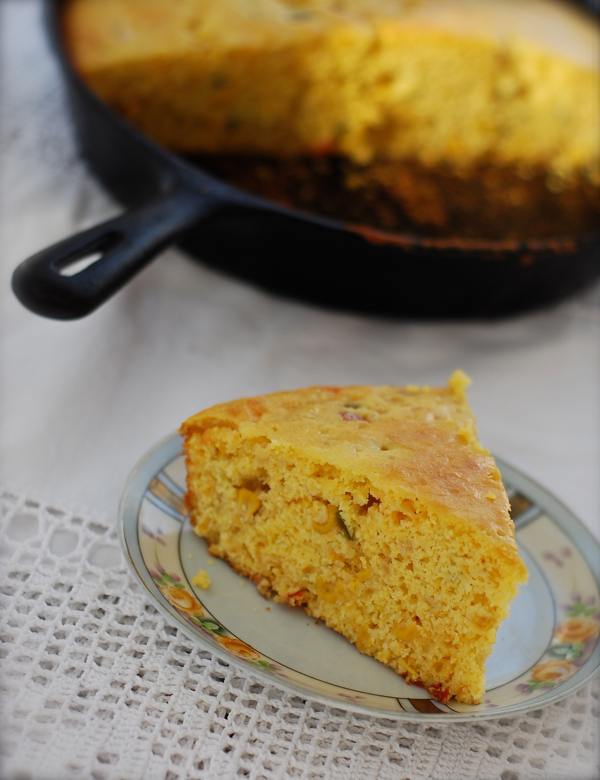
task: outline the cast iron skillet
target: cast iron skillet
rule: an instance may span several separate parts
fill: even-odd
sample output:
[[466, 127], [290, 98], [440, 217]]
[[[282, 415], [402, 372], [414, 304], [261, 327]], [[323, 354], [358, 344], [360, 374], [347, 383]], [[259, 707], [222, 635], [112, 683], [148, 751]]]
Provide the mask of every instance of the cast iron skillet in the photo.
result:
[[[60, 34], [60, 0], [45, 0], [46, 25], [66, 82], [80, 149], [97, 178], [129, 210], [119, 217], [55, 244], [24, 261], [13, 274], [13, 290], [22, 303], [36, 313], [56, 319], [76, 319], [94, 311], [167, 246], [174, 243], [209, 265], [275, 292], [333, 308], [390, 316], [430, 318], [464, 317], [496, 317], [550, 304], [584, 287], [600, 274], [600, 231], [567, 239], [524, 241], [493, 241], [421, 238], [415, 235], [394, 234], [332, 220], [281, 206], [224, 183], [150, 141], [96, 98], [75, 73], [65, 53]], [[101, 258], [74, 276], [63, 272], [77, 260], [98, 254]]]

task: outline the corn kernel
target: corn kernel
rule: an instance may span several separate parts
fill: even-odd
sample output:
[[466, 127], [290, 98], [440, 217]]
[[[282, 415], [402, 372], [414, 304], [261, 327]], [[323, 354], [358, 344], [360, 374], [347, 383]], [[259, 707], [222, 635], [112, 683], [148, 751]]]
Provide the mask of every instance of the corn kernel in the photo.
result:
[[358, 630], [356, 639], [355, 643], [358, 650], [361, 651], [366, 650], [373, 645], [373, 640], [370, 632], [367, 627], [363, 626]]
[[315, 520], [312, 521], [312, 526], [318, 533], [323, 534], [328, 533], [336, 527], [338, 522], [337, 517], [337, 510], [335, 506], [331, 504], [328, 504], [327, 509], [327, 519], [322, 523]]
[[494, 624], [495, 620], [494, 616], [480, 614], [472, 618], [472, 622], [479, 628], [483, 630], [487, 630]]
[[330, 603], [336, 601], [343, 596], [343, 588], [339, 582], [326, 581], [319, 577], [316, 582], [316, 594], [324, 601]]
[[405, 643], [409, 643], [419, 634], [419, 630], [418, 626], [414, 623], [400, 625], [396, 624], [393, 628], [394, 632], [398, 639]]
[[240, 512], [248, 519], [254, 516], [261, 506], [261, 502], [254, 492], [246, 488], [240, 488], [237, 497], [237, 502]]

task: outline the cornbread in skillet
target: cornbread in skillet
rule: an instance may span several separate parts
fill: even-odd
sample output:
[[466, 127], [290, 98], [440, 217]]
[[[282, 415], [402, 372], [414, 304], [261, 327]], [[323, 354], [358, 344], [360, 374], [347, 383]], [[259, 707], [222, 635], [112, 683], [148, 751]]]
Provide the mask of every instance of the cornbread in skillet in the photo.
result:
[[[341, 207], [334, 208], [320, 196], [307, 197], [302, 182], [290, 181], [288, 202], [332, 215], [394, 230], [416, 229], [429, 235], [471, 235], [475, 225], [485, 237], [539, 237], [580, 232], [597, 226], [600, 211], [598, 121], [599, 94], [598, 25], [589, 15], [556, 0], [203, 0], [68, 0], [64, 10], [64, 41], [77, 70], [103, 100], [158, 143], [185, 154], [239, 155], [242, 169], [256, 169], [252, 155], [265, 155], [272, 161], [295, 161], [305, 171], [315, 169], [304, 161], [321, 158], [343, 163]], [[266, 190], [260, 173], [244, 185], [262, 194]], [[231, 178], [234, 183], [240, 178], [234, 161]]]
[[184, 151], [256, 151], [283, 155], [336, 151], [362, 163], [379, 157], [396, 159], [408, 156], [430, 164], [447, 160], [462, 165], [491, 154], [497, 161], [547, 165], [558, 173], [598, 167], [597, 118], [594, 114], [598, 91], [597, 31], [586, 18], [565, 4], [542, 0], [327, 0], [109, 0], [69, 0], [64, 17], [65, 39], [76, 67], [100, 95], [160, 143]]
[[485, 688], [485, 662], [493, 647], [497, 630], [527, 573], [516, 547], [508, 501], [494, 460], [478, 441], [465, 390], [469, 379], [457, 370], [445, 388], [377, 386], [317, 387], [244, 399], [215, 406], [188, 419], [182, 426], [188, 473], [186, 501], [195, 532], [207, 539], [210, 553], [228, 561], [235, 570], [253, 580], [263, 595], [305, 609], [353, 642], [359, 650], [387, 664], [411, 682], [423, 684], [437, 699], [479, 703]]

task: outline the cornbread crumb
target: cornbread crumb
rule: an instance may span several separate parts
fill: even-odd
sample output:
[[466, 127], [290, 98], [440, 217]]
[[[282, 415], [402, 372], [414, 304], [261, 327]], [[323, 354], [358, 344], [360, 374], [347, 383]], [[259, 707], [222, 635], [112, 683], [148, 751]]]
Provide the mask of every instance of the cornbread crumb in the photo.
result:
[[199, 587], [205, 590], [210, 586], [211, 580], [206, 570], [200, 569], [197, 573], [192, 579], [192, 585]]
[[304, 606], [310, 615], [338, 631], [365, 653], [392, 667], [410, 682], [421, 683], [441, 702], [452, 696], [465, 703], [480, 703], [485, 687], [484, 664], [492, 649], [497, 630], [527, 573], [517, 551], [506, 493], [493, 458], [478, 445], [474, 420], [466, 399], [466, 376], [456, 371], [446, 388], [380, 386], [316, 387], [235, 401], [199, 413], [183, 424], [188, 474], [186, 501], [196, 534], [206, 537], [211, 554], [226, 559], [237, 572], [250, 578], [263, 596], [294, 606]]

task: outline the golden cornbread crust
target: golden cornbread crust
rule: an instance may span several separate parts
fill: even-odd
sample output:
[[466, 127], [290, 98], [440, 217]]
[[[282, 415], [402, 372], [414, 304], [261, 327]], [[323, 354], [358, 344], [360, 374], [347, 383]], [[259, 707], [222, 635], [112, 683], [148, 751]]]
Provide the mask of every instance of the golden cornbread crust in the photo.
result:
[[359, 650], [392, 667], [409, 681], [422, 684], [441, 701], [453, 696], [465, 703], [479, 703], [485, 688], [484, 664], [491, 651], [498, 628], [527, 572], [517, 552], [508, 501], [492, 456], [478, 443], [473, 417], [464, 392], [469, 379], [456, 371], [446, 388], [380, 386], [317, 387], [250, 398], [215, 406], [188, 419], [182, 426], [188, 470], [187, 504], [195, 531], [207, 539], [211, 554], [225, 558], [236, 570], [255, 581], [261, 593], [280, 602], [299, 605], [353, 642]]

